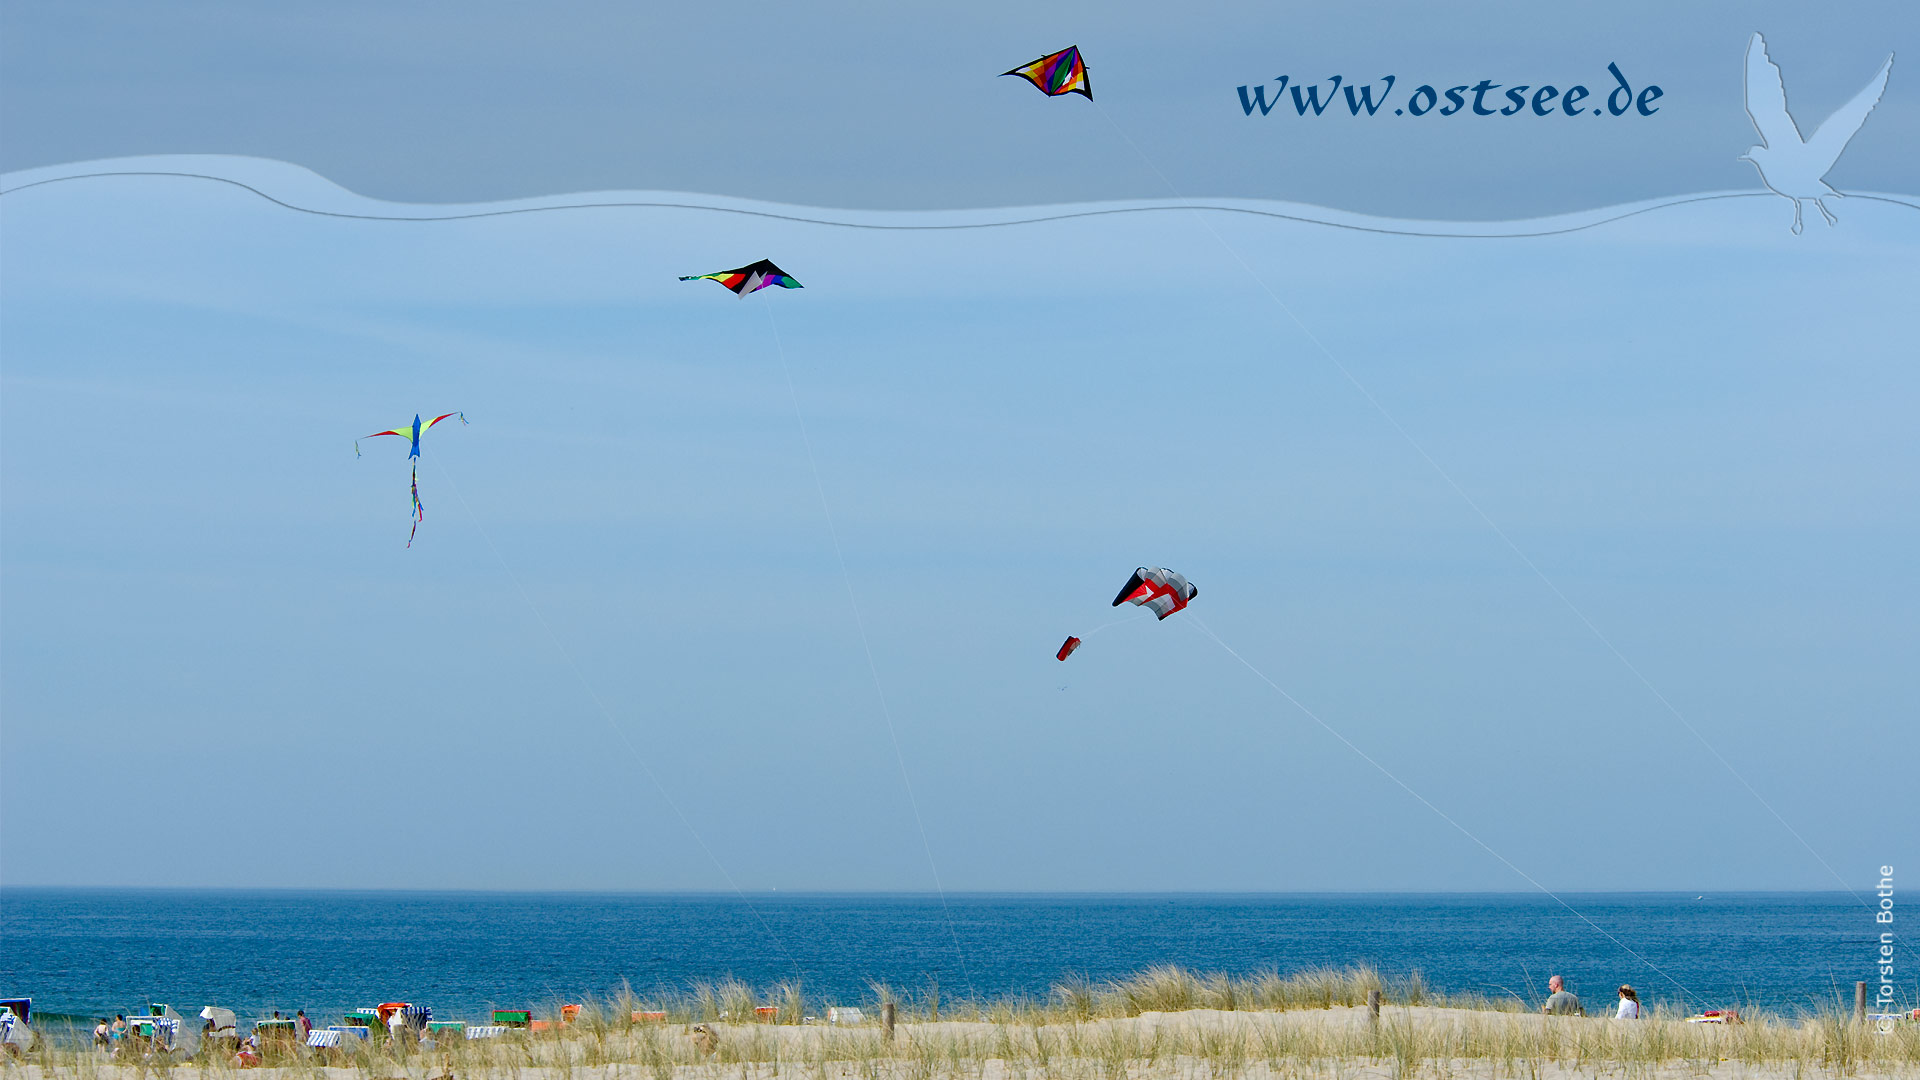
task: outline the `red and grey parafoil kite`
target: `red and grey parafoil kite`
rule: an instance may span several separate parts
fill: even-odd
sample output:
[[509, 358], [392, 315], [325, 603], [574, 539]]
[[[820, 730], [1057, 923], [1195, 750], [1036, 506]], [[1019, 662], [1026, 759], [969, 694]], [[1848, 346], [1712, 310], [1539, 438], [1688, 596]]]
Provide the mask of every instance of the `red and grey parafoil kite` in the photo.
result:
[[[1113, 601], [1112, 606], [1117, 607], [1124, 602], [1149, 608], [1162, 620], [1185, 607], [1197, 596], [1198, 590], [1182, 574], [1163, 568], [1139, 567]], [[1082, 637], [1069, 636], [1056, 654], [1057, 660], [1064, 661], [1082, 645]], [[1089, 632], [1090, 636], [1116, 623], [1108, 623]]]
[[1148, 607], [1162, 620], [1186, 607], [1189, 602], [1197, 596], [1197, 589], [1182, 574], [1163, 568], [1138, 567], [1111, 605], [1115, 607], [1127, 602]]

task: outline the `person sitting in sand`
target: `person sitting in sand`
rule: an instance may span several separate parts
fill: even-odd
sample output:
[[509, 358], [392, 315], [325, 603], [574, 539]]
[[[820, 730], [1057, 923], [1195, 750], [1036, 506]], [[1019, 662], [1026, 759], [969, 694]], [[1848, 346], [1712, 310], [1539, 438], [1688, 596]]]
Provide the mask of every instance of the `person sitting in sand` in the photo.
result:
[[1563, 977], [1556, 974], [1549, 977], [1548, 984], [1550, 994], [1542, 1009], [1543, 1013], [1551, 1015], [1586, 1015], [1577, 995], [1565, 989]]
[[1642, 1009], [1635, 990], [1629, 985], [1622, 985], [1618, 990], [1619, 1000], [1616, 1018], [1621, 1019], [1639, 1019], [1642, 1015]]

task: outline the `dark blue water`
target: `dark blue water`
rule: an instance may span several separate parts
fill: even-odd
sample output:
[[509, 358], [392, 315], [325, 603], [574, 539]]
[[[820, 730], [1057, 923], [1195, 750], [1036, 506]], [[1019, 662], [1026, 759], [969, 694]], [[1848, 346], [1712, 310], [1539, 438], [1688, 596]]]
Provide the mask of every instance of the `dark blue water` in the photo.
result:
[[33, 996], [37, 1010], [82, 1016], [131, 1011], [149, 1000], [168, 1001], [184, 1014], [217, 1003], [246, 1016], [302, 1008], [321, 1018], [390, 999], [427, 1003], [441, 1016], [477, 1017], [489, 1006], [523, 1007], [615, 993], [624, 981], [641, 994], [731, 975], [761, 988], [798, 976], [815, 1006], [869, 1003], [872, 980], [923, 995], [935, 981], [943, 998], [1041, 996], [1069, 972], [1103, 980], [1174, 962], [1204, 972], [1252, 973], [1367, 963], [1394, 977], [1418, 970], [1435, 990], [1538, 997], [1547, 975], [1560, 972], [1588, 1000], [1611, 1004], [1613, 987], [1630, 981], [1650, 1000], [1679, 1004], [1684, 984], [1695, 1005], [1757, 1005], [1792, 1012], [1851, 998], [1853, 980], [1872, 978], [1877, 929], [1858, 899], [1842, 894], [1749, 894], [1714, 897], [1609, 893], [1566, 897], [1598, 930], [1547, 897], [1498, 895], [1198, 896], [952, 896], [945, 902], [922, 896], [787, 896], [759, 898], [642, 895], [31, 890], [0, 890], [0, 996]]

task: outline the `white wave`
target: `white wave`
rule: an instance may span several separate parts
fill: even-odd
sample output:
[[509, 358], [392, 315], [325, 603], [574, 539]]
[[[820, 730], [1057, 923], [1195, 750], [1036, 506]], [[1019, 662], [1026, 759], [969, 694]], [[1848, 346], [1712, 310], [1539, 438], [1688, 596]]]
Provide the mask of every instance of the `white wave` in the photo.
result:
[[[1701, 203], [1774, 197], [1765, 190], [1704, 192], [1651, 199], [1552, 216], [1501, 221], [1438, 221], [1381, 217], [1292, 202], [1244, 199], [1148, 199], [980, 209], [887, 211], [833, 209], [686, 192], [632, 190], [584, 192], [480, 203], [399, 203], [360, 195], [304, 167], [276, 160], [226, 155], [164, 155], [107, 159], [0, 174], [0, 196], [16, 196], [48, 185], [140, 179], [175, 180], [228, 185], [294, 212], [351, 219], [425, 223], [567, 211], [690, 210], [763, 218], [829, 227], [890, 231], [934, 231], [1012, 227], [1088, 217], [1195, 211], [1252, 216], [1375, 234], [1464, 239], [1513, 239], [1574, 233], [1671, 207]], [[1910, 197], [1878, 193], [1856, 193], [1852, 196], [1920, 209]]]

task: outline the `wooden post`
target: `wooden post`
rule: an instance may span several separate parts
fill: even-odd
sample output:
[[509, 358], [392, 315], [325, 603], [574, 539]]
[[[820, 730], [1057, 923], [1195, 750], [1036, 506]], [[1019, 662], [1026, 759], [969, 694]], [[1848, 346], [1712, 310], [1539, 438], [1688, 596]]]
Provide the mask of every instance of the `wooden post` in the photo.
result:
[[1866, 1008], [1868, 983], [1864, 981], [1857, 981], [1855, 991], [1854, 1013], [1856, 1022], [1864, 1023], [1866, 1018]]
[[896, 1017], [896, 1005], [891, 1002], [885, 1002], [880, 1005], [881, 1024], [884, 1039], [888, 1041], [893, 1040]]
[[1377, 989], [1368, 990], [1367, 999], [1367, 1005], [1370, 1023], [1377, 1025], [1379, 1021], [1381, 1002], [1381, 991]]

